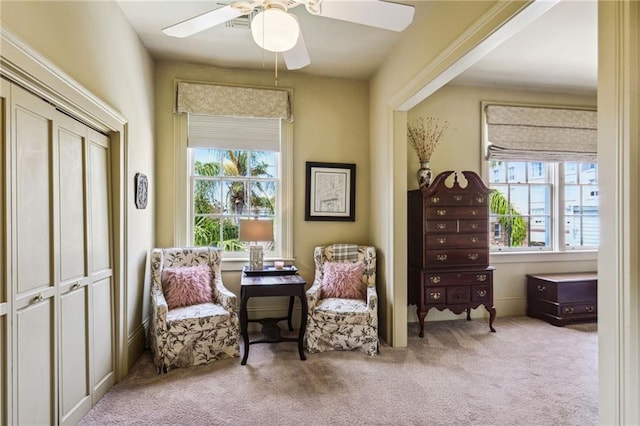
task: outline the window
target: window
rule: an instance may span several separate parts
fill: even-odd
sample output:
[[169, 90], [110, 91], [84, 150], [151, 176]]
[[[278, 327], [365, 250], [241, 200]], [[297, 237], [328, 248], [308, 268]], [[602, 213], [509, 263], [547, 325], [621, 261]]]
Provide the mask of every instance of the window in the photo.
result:
[[576, 249], [596, 249], [599, 243], [597, 161], [597, 111], [589, 108], [509, 104], [498, 104], [482, 102], [483, 128], [482, 139], [488, 167], [489, 186], [492, 191], [490, 197], [491, 222], [490, 241], [492, 251], [566, 251]]
[[290, 258], [290, 219], [282, 213], [290, 210], [291, 190], [290, 180], [291, 160], [289, 141], [290, 127], [278, 119], [262, 119], [206, 116], [189, 114], [187, 128], [187, 161], [186, 173], [188, 181], [186, 195], [187, 212], [186, 237], [188, 245], [217, 247], [224, 250], [223, 261], [247, 259], [249, 242], [239, 241], [239, 219], [252, 218], [273, 219], [274, 241], [262, 242], [266, 258]]
[[511, 161], [490, 161], [490, 180], [489, 187], [493, 190], [491, 194], [491, 246], [493, 251], [538, 250], [558, 250], [596, 248], [598, 244], [598, 203], [597, 166], [593, 163], [575, 163], [569, 162], [551, 163], [536, 161], [523, 162]]
[[[278, 153], [269, 151], [190, 148], [190, 175], [192, 199], [191, 212], [191, 227], [194, 246], [212, 246], [221, 248], [227, 252], [239, 252], [246, 251], [246, 243], [238, 240], [240, 218], [253, 217], [275, 220], [279, 201], [278, 187], [280, 186]], [[268, 242], [265, 247], [265, 253], [273, 252], [273, 248], [279, 246], [276, 238], [274, 242]]]

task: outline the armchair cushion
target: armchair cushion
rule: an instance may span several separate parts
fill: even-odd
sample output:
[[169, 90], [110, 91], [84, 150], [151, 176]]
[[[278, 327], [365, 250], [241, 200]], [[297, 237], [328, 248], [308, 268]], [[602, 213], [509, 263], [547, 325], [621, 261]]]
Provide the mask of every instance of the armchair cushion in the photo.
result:
[[162, 274], [162, 280], [166, 301], [170, 310], [176, 308], [212, 302], [211, 269], [208, 265], [173, 267], [163, 269]]
[[348, 262], [325, 262], [323, 266], [322, 293], [321, 298], [338, 298], [366, 300], [366, 291], [367, 287], [363, 282], [364, 264], [361, 260], [354, 263]]

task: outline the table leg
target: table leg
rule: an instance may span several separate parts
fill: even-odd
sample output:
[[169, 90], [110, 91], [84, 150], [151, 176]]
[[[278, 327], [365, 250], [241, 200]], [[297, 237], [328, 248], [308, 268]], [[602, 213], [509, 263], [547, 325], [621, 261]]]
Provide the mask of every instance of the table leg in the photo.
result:
[[[298, 346], [300, 358], [302, 360], [306, 360], [306, 357], [304, 353], [303, 342], [307, 324], [307, 313], [308, 307], [305, 293], [303, 288], [300, 296], [299, 296], [301, 303], [301, 317], [299, 334], [298, 341]], [[293, 296], [292, 299], [293, 302]]]
[[246, 365], [247, 360], [249, 351], [248, 321], [247, 303], [248, 299], [244, 290], [244, 288], [241, 288], [241, 293], [240, 316], [240, 325], [244, 346], [244, 352], [242, 360], [240, 365]]
[[288, 311], [288, 323], [289, 331], [293, 331], [294, 330], [292, 322], [292, 316], [294, 304], [295, 296], [290, 296], [290, 299]]

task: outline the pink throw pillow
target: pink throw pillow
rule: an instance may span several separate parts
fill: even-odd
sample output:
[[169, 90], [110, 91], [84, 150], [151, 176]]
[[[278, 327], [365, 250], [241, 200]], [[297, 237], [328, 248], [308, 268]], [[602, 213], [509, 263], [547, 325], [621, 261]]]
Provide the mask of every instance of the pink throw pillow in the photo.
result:
[[349, 262], [328, 262], [324, 263], [323, 268], [324, 273], [321, 285], [322, 298], [344, 298], [366, 300], [366, 286], [362, 281], [364, 270], [364, 263], [361, 261], [353, 263]]
[[210, 267], [206, 265], [199, 266], [168, 268], [164, 268], [162, 274], [163, 290], [169, 309], [203, 303], [212, 302], [211, 271]]

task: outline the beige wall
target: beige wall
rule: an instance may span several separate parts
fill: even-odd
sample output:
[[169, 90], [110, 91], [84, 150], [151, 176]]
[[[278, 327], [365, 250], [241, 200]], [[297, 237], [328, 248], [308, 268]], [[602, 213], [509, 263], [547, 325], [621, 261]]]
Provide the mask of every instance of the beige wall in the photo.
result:
[[[125, 282], [121, 284], [126, 297], [126, 304], [122, 319], [126, 323], [123, 327], [131, 356], [127, 363], [135, 361], [142, 349], [144, 335], [142, 326], [143, 316], [143, 279], [147, 249], [154, 245], [154, 211], [153, 188], [155, 184], [154, 161], [155, 144], [154, 124], [153, 61], [115, 2], [18, 2], [2, 2], [1, 9], [2, 26], [30, 46], [127, 119], [127, 137], [128, 142], [126, 179], [128, 194], [126, 209], [128, 229], [134, 230], [125, 235], [126, 271]], [[136, 171], [144, 173], [149, 177], [151, 196], [147, 210], [136, 210], [132, 189]]]
[[[440, 89], [408, 112], [407, 119], [410, 123], [419, 117], [436, 117], [450, 123], [444, 139], [434, 152], [430, 165], [435, 175], [446, 170], [471, 170], [483, 175], [483, 158], [481, 134], [481, 101], [506, 102], [546, 105], [596, 107], [596, 96], [582, 96], [531, 91], [502, 90], [494, 88], [463, 86], [449, 84]], [[497, 268], [494, 274], [494, 301], [498, 316], [526, 315], [526, 273], [593, 271], [597, 270], [597, 253], [563, 254], [534, 253], [536, 254], [495, 254], [491, 256], [491, 264]], [[414, 151], [407, 145], [407, 189], [418, 189], [416, 174], [419, 161]], [[427, 316], [427, 320], [454, 319], [462, 317], [447, 311], [431, 310]], [[489, 317], [485, 309], [477, 309], [472, 312], [472, 317]], [[408, 312], [408, 321], [413, 322], [418, 321], [413, 305]]]
[[453, 2], [439, 1], [433, 3], [418, 15], [395, 50], [385, 61], [370, 82], [371, 166], [375, 173], [371, 175], [372, 201], [371, 234], [373, 243], [381, 249], [378, 259], [380, 298], [381, 302], [380, 327], [384, 337], [395, 346], [405, 346], [407, 341], [406, 233], [406, 195], [407, 187], [406, 112], [405, 103], [525, 6], [528, 2], [512, 1], [459, 1]]
[[[313, 249], [316, 245], [335, 242], [369, 243], [369, 166], [368, 145], [369, 141], [368, 96], [368, 85], [365, 81], [318, 77], [280, 71], [278, 87], [293, 89], [293, 211], [293, 239], [295, 263], [309, 283], [314, 278]], [[174, 124], [173, 117], [174, 79], [224, 84], [269, 87], [274, 87], [274, 70], [260, 71], [233, 70], [204, 66], [167, 62], [158, 62], [156, 70], [156, 112], [158, 143], [156, 163], [158, 172], [156, 197], [157, 201], [156, 222], [157, 247], [163, 247], [179, 244], [174, 238], [174, 205], [176, 198], [174, 187]], [[356, 222], [323, 222], [305, 221], [305, 165], [307, 161], [356, 163]], [[239, 296], [239, 272], [225, 272], [223, 278], [226, 286]], [[287, 301], [269, 301], [277, 306]], [[269, 305], [254, 309], [270, 310]]]

